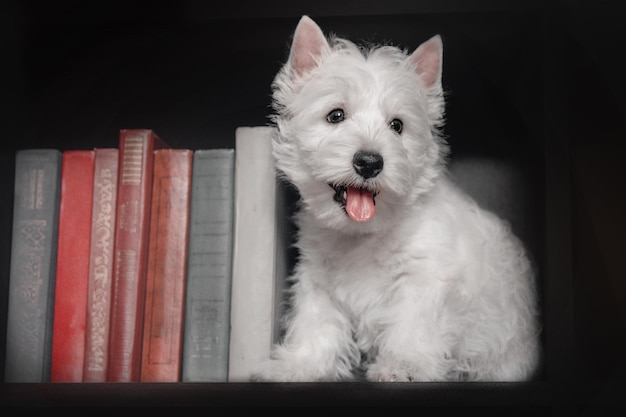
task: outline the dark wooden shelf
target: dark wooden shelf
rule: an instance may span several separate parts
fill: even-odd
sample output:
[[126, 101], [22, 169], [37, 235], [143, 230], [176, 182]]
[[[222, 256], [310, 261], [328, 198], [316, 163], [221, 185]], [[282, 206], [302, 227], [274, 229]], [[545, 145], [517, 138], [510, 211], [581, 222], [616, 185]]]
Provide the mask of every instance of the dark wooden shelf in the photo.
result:
[[2, 388], [2, 403], [9, 405], [84, 406], [104, 405], [109, 406], [255, 406], [263, 405], [306, 406], [344, 406], [348, 405], [369, 406], [453, 406], [529, 408], [547, 407], [551, 405], [551, 396], [548, 385], [543, 383], [381, 383], [348, 382], [344, 383], [166, 383], [134, 384], [116, 383], [94, 384], [5, 384]]

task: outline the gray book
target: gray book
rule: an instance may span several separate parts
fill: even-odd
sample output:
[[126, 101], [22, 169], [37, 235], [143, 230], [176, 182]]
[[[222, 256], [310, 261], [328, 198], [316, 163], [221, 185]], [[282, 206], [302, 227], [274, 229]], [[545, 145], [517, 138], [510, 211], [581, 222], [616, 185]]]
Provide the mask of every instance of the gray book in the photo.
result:
[[47, 149], [21, 150], [16, 153], [14, 205], [8, 309], [5, 382], [49, 382], [50, 378], [52, 329], [56, 263], [56, 255], [62, 155], [58, 150]]
[[195, 150], [192, 174], [192, 185], [185, 310], [185, 323], [183, 344], [182, 379], [185, 382], [224, 382], [228, 380], [228, 365], [229, 351], [233, 234], [234, 164], [234, 149], [229, 149]]

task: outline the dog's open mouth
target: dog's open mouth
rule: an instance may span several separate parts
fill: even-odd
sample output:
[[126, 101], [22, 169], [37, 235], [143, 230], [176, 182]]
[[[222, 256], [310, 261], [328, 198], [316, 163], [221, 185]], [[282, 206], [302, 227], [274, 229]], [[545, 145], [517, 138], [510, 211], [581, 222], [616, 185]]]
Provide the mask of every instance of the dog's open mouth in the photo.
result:
[[363, 188], [345, 185], [329, 184], [335, 190], [334, 200], [339, 203], [349, 217], [353, 220], [359, 222], [366, 222], [370, 220], [374, 217], [376, 210], [375, 203], [375, 199], [379, 192]]

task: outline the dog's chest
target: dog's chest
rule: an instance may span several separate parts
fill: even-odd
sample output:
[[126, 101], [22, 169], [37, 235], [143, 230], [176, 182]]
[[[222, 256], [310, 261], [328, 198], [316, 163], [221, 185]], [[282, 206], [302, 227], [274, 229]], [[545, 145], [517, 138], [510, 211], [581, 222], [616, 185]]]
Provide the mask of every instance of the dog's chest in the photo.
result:
[[403, 260], [404, 254], [400, 244], [396, 242], [382, 240], [371, 236], [355, 237], [328, 239], [322, 242], [317, 242], [314, 248], [309, 248], [316, 254], [311, 259], [311, 267], [317, 270], [317, 284], [325, 287], [340, 305], [351, 313], [357, 315], [384, 301], [386, 293], [390, 291], [396, 279], [403, 274], [403, 268], [406, 264]]

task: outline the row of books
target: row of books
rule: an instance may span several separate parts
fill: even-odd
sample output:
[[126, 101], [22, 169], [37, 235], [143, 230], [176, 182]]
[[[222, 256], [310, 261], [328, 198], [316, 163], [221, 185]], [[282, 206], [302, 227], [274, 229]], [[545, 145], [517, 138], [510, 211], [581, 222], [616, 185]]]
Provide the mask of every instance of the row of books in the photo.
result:
[[272, 127], [243, 127], [236, 129], [236, 149], [174, 150], [149, 129], [120, 130], [119, 147], [82, 150], [29, 149], [17, 151], [7, 330], [5, 382], [219, 382], [248, 380], [252, 371], [270, 355], [271, 344], [277, 340], [282, 286], [287, 270], [285, 219], [280, 188], [276, 180], [271, 152]]

